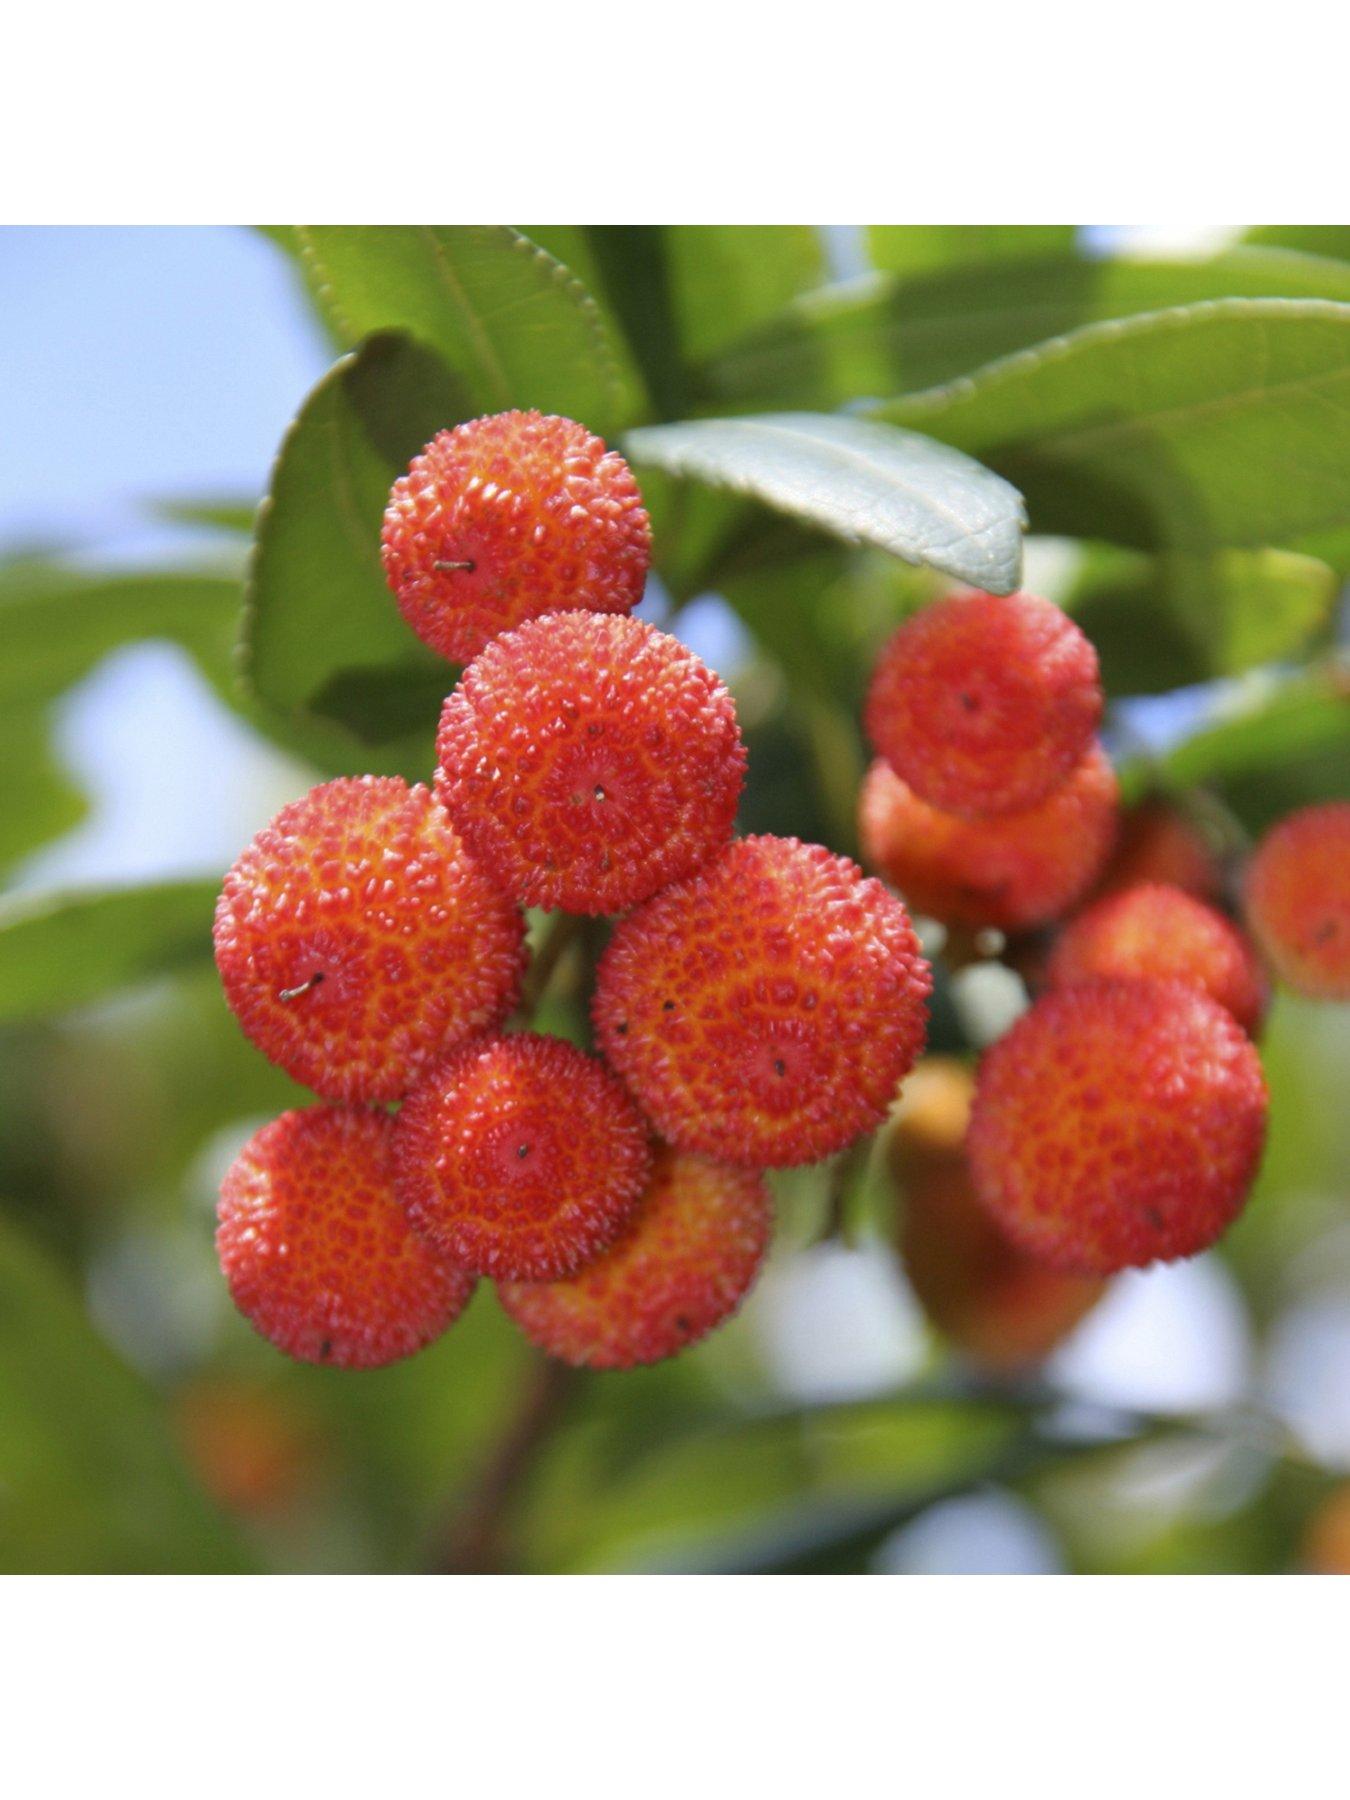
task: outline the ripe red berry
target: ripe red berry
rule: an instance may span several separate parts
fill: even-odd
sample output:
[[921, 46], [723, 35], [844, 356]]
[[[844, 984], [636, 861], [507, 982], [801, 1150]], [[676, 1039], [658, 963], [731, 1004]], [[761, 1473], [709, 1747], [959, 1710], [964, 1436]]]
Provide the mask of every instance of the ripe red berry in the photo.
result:
[[227, 874], [215, 915], [215, 958], [229, 1004], [252, 1042], [293, 1077], [331, 1100], [376, 1102], [399, 1098], [442, 1049], [500, 1020], [516, 1000], [523, 965], [524, 919], [469, 856], [442, 809], [425, 788], [388, 776], [328, 781], [286, 808], [256, 837]]
[[1150, 883], [1178, 888], [1198, 899], [1213, 902], [1223, 896], [1223, 872], [1218, 859], [1204, 835], [1184, 813], [1164, 799], [1152, 798], [1122, 813], [1117, 847], [1097, 889], [1099, 896]]
[[287, 1112], [252, 1137], [228, 1172], [221, 1189], [216, 1242], [220, 1263], [235, 1304], [259, 1333], [292, 1358], [344, 1368], [375, 1368], [408, 1356], [441, 1335], [463, 1310], [473, 1292], [473, 1277], [436, 1256], [413, 1232], [394, 1195], [392, 1147], [393, 1120], [382, 1112], [322, 1106]]
[[918, 798], [882, 760], [872, 763], [861, 789], [859, 829], [866, 860], [898, 888], [914, 911], [951, 924], [1016, 932], [1043, 925], [1062, 915], [1088, 891], [1110, 854], [1116, 830], [1117, 786], [1111, 764], [1095, 744], [1065, 784], [1037, 807], [1023, 813], [976, 821], [937, 811]]
[[574, 1365], [617, 1370], [663, 1360], [701, 1339], [733, 1313], [757, 1275], [770, 1235], [773, 1208], [761, 1176], [661, 1147], [650, 1186], [614, 1244], [595, 1261], [567, 1281], [504, 1285], [498, 1290], [504, 1308], [538, 1347]]
[[901, 626], [881, 653], [868, 694], [864, 723], [873, 746], [922, 801], [941, 810], [975, 817], [1024, 811], [1042, 801], [1069, 777], [1090, 745], [1104, 708], [1096, 655], [1089, 641], [1060, 608], [1031, 594], [952, 596], [924, 608]]
[[395, 1145], [398, 1195], [415, 1229], [439, 1252], [469, 1270], [501, 1280], [552, 1281], [572, 1274], [611, 1243], [640, 1198], [651, 1169], [651, 1152], [644, 1124], [621, 1084], [602, 1064], [563, 1040], [525, 1033], [475, 1040], [449, 1055], [411, 1092], [398, 1117]]
[[794, 839], [760, 836], [735, 841], [698, 873], [662, 892], [619, 924], [600, 964], [593, 1011], [601, 1046], [661, 1133], [676, 1145], [740, 1165], [765, 1168], [806, 1163], [825, 1156], [880, 1123], [899, 1083], [922, 1047], [931, 977], [904, 907], [847, 859]]
[[638, 903], [706, 861], [729, 837], [744, 776], [745, 756], [730, 696], [715, 675], [677, 640], [636, 619], [561, 613], [531, 622], [493, 642], [469, 668], [444, 708], [438, 741], [437, 791], [469, 846], [502, 887], [526, 904], [586, 913], [611, 913]]
[[1240, 1212], [1260, 1160], [1268, 1099], [1256, 1051], [1231, 1015], [1207, 996], [1178, 982], [1093, 981], [1044, 995], [985, 1055], [979, 1069], [967, 1145], [976, 1192], [1001, 1226], [1028, 1252], [1055, 1267], [1094, 1275], [1192, 1255], [1211, 1245]]
[[499, 633], [546, 612], [576, 609], [627, 614], [641, 599], [650, 558], [650, 523], [626, 460], [573, 420], [517, 410], [476, 419], [440, 433], [394, 484], [383, 525], [383, 558], [386, 578], [410, 627], [435, 650], [453, 661], [468, 661]]
[[1040, 1362], [1083, 1318], [1105, 1291], [1103, 1279], [1053, 1269], [1029, 1256], [1000, 1228], [975, 1196], [964, 1146], [974, 1085], [970, 1070], [952, 1058], [923, 1058], [906, 1081], [890, 1141], [889, 1160], [899, 1202], [899, 1243], [906, 1274], [924, 1310], [936, 1328], [977, 1364], [992, 1371], [1011, 1372]]
[[1178, 980], [1203, 990], [1227, 1009], [1247, 1032], [1256, 1030], [1268, 999], [1265, 979], [1255, 953], [1241, 932], [1215, 909], [1171, 886], [1143, 885], [1101, 898], [1067, 924], [1050, 957], [1047, 973], [1050, 984], [1061, 987], [1096, 978]]
[[1259, 844], [1247, 870], [1244, 900], [1246, 919], [1281, 980], [1298, 992], [1317, 998], [1350, 1000], [1350, 801], [1311, 806], [1293, 813], [1276, 825]]

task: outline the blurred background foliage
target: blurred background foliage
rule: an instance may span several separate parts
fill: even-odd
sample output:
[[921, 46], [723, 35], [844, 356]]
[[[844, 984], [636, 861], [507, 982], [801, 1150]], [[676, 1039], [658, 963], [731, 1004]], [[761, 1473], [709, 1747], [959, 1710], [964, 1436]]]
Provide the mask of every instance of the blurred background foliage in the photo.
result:
[[[926, 1325], [894, 1251], [898, 1196], [881, 1155], [776, 1177], [780, 1231], [765, 1278], [733, 1324], [670, 1365], [566, 1381], [544, 1372], [482, 1288], [461, 1324], [411, 1363], [359, 1377], [287, 1364], [232, 1313], [210, 1242], [218, 1178], [251, 1129], [304, 1096], [247, 1045], [224, 1006], [210, 961], [210, 912], [224, 863], [281, 802], [327, 774], [376, 768], [427, 778], [437, 706], [454, 676], [404, 629], [379, 573], [378, 524], [391, 478], [441, 425], [512, 405], [562, 411], [629, 445], [655, 521], [656, 566], [643, 614], [681, 634], [732, 683], [752, 758], [741, 823], [855, 850], [860, 700], [875, 651], [902, 616], [950, 583], [916, 563], [930, 501], [992, 507], [1016, 552], [1026, 500], [1025, 583], [1070, 607], [1099, 646], [1110, 704], [1107, 739], [1131, 801], [1161, 792], [1237, 843], [1291, 807], [1350, 787], [1345, 585], [1350, 572], [1350, 228], [1263, 227], [1177, 246], [1073, 227], [619, 227], [273, 228], [264, 233], [0, 234], [0, 309], [18, 328], [2, 377], [20, 423], [45, 421], [67, 367], [82, 380], [115, 349], [117, 289], [157, 294], [168, 332], [130, 340], [111, 389], [82, 388], [59, 444], [16, 437], [0, 467], [0, 745], [0, 1568], [15, 1571], [409, 1571], [466, 1560], [528, 1569], [1270, 1571], [1349, 1565], [1350, 1389], [1350, 1010], [1278, 997], [1261, 1044], [1274, 1098], [1270, 1150], [1248, 1213], [1219, 1250], [1193, 1264], [1122, 1277], [1034, 1378], [981, 1375]], [[931, 1048], [967, 1057], [1003, 1027], [1022, 995], [1009, 965], [941, 973]], [[229, 392], [282, 440], [262, 493], [213, 461], [205, 441]], [[862, 521], [841, 506], [829, 447], [838, 432], [899, 446]], [[140, 479], [98, 460], [109, 431], [159, 447], [130, 466], [200, 471], [201, 487], [149, 474], [138, 531], [110, 503]], [[541, 1023], [579, 1036], [582, 1000], [564, 963]], [[808, 417], [785, 465], [760, 428], [725, 421], [784, 412]], [[175, 338], [206, 284], [234, 334]], [[175, 287], [189, 242], [199, 285]]]

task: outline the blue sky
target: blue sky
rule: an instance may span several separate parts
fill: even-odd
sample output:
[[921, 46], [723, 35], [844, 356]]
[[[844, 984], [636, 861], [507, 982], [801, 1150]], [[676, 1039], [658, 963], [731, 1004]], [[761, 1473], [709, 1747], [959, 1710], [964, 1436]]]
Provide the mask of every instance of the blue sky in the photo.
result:
[[[247, 230], [223, 228], [0, 229], [0, 553], [52, 547], [95, 561], [141, 564], [212, 553], [217, 545], [154, 518], [155, 499], [211, 496], [257, 498], [278, 442], [298, 403], [330, 358], [279, 251]], [[181, 651], [164, 644], [119, 649], [56, 709], [55, 741], [94, 803], [88, 821], [32, 860], [19, 877], [26, 887], [132, 881], [221, 870], [250, 835], [303, 781], [216, 702]]]
[[294, 289], [283, 257], [271, 244], [242, 228], [13, 228], [0, 231], [0, 420], [0, 549], [47, 541], [125, 558], [157, 553], [175, 536], [145, 519], [144, 505], [157, 497], [260, 492], [274, 449], [299, 400], [328, 361], [320, 335]]

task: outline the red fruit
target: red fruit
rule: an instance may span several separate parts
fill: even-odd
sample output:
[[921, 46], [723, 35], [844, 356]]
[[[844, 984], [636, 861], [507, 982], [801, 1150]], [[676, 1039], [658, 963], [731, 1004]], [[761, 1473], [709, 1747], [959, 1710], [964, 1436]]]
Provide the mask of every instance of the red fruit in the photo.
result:
[[979, 817], [1026, 811], [1062, 785], [1088, 749], [1104, 709], [1096, 654], [1087, 638], [1056, 605], [1026, 593], [1005, 596], [977, 593], [950, 597], [924, 608], [900, 627], [880, 655], [868, 695], [864, 723], [873, 746], [921, 800], [944, 811]]
[[635, 619], [561, 613], [533, 622], [497, 640], [470, 666], [444, 708], [438, 741], [437, 791], [469, 846], [503, 887], [528, 905], [607, 914], [632, 906], [700, 866], [730, 837], [746, 762], [731, 698], [717, 677], [677, 640]]
[[926, 1314], [937, 1328], [975, 1362], [991, 1371], [1012, 1372], [1039, 1362], [1074, 1329], [1105, 1291], [1104, 1280], [1050, 1268], [1025, 1254], [994, 1221], [975, 1196], [964, 1147], [974, 1083], [966, 1066], [948, 1058], [923, 1058], [906, 1082], [890, 1143], [889, 1164], [901, 1199], [899, 1241], [907, 1276]]
[[1116, 830], [1117, 786], [1111, 764], [1095, 744], [1066, 783], [1037, 807], [1023, 813], [976, 821], [936, 811], [918, 798], [882, 760], [872, 763], [861, 789], [859, 827], [865, 858], [901, 891], [914, 911], [951, 924], [1016, 932], [1046, 924], [1072, 907], [1091, 886], [1110, 854]]
[[432, 648], [452, 661], [468, 661], [498, 634], [544, 613], [573, 609], [626, 614], [641, 600], [650, 559], [651, 527], [627, 461], [580, 425], [565, 418], [515, 411], [474, 419], [437, 435], [394, 485], [383, 523], [383, 562], [388, 582], [409, 625]]
[[1094, 1275], [1193, 1255], [1212, 1244], [1240, 1212], [1260, 1160], [1268, 1100], [1257, 1054], [1230, 1014], [1205, 994], [1176, 982], [1096, 981], [1046, 994], [984, 1055], [979, 1071], [967, 1145], [976, 1192], [1001, 1226], [1028, 1252], [1055, 1267]]
[[1098, 900], [1067, 924], [1050, 957], [1047, 973], [1051, 985], [1062, 987], [1097, 978], [1177, 980], [1200, 989], [1224, 1006], [1249, 1033], [1255, 1030], [1264, 1012], [1268, 990], [1258, 960], [1243, 934], [1216, 910], [1173, 887], [1145, 884]]
[[394, 1120], [381, 1112], [320, 1106], [285, 1113], [251, 1138], [224, 1178], [218, 1212], [217, 1251], [234, 1303], [259, 1333], [298, 1360], [344, 1368], [375, 1368], [406, 1357], [440, 1336], [465, 1308], [474, 1288], [473, 1277], [439, 1258], [414, 1234], [394, 1195], [392, 1143]]
[[1223, 893], [1223, 871], [1205, 836], [1182, 811], [1165, 800], [1153, 798], [1123, 813], [1118, 844], [1097, 891], [1102, 895], [1145, 884], [1160, 884], [1177, 888], [1203, 901], [1217, 901]]
[[436, 1066], [409, 1096], [398, 1117], [395, 1144], [398, 1195], [414, 1227], [434, 1249], [469, 1270], [501, 1280], [552, 1281], [572, 1274], [610, 1244], [634, 1208], [650, 1174], [651, 1152], [643, 1122], [621, 1085], [603, 1065], [563, 1040], [525, 1033], [468, 1043]]
[[1350, 802], [1335, 802], [1303, 808], [1278, 823], [1259, 844], [1246, 873], [1244, 904], [1247, 921], [1281, 980], [1297, 992], [1323, 999], [1350, 999]]
[[899, 1083], [922, 1047], [931, 977], [904, 908], [847, 859], [795, 839], [760, 836], [734, 842], [700, 872], [666, 890], [619, 924], [600, 964], [593, 1011], [601, 1045], [662, 1135], [678, 1146], [747, 1167], [778, 1167], [816, 1161], [880, 1123]]
[[570, 1280], [540, 1284], [506, 1284], [498, 1290], [504, 1308], [539, 1348], [574, 1365], [613, 1369], [662, 1361], [702, 1338], [733, 1313], [756, 1277], [769, 1239], [773, 1215], [769, 1195], [760, 1175], [661, 1147], [649, 1189], [612, 1247]]
[[516, 1002], [524, 958], [524, 920], [468, 854], [428, 789], [391, 778], [363, 777], [328, 781], [281, 811], [238, 858], [226, 877], [215, 915], [215, 953], [227, 1000], [253, 1044], [294, 1078], [331, 1100], [375, 1102], [397, 1099], [443, 1049], [500, 1020]]

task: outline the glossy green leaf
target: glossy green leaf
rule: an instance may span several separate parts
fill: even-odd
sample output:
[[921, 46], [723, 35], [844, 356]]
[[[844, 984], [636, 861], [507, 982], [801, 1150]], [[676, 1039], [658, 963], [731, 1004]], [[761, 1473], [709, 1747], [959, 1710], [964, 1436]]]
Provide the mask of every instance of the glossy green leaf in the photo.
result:
[[871, 276], [804, 295], [772, 322], [731, 345], [698, 373], [698, 394], [712, 404], [748, 408], [779, 405], [833, 408], [870, 396], [884, 397], [951, 380], [988, 362], [1097, 322], [1228, 297], [1319, 298], [1350, 302], [1350, 267], [1336, 261], [1277, 249], [1240, 248], [1202, 261], [1087, 258], [1015, 259], [999, 266], [964, 266], [914, 274]]
[[621, 345], [612, 340], [601, 312], [574, 275], [546, 251], [506, 226], [297, 226], [292, 228], [301, 263], [318, 304], [343, 343], [352, 346], [373, 333], [404, 330], [440, 354], [459, 380], [467, 399], [459, 417], [519, 407], [566, 414], [607, 436], [633, 417], [639, 404]]
[[1225, 546], [1288, 544], [1302, 535], [1342, 524], [1350, 513], [1350, 306], [1333, 302], [1256, 299], [1212, 302], [1091, 327], [993, 364], [958, 382], [885, 404], [874, 416], [933, 436], [982, 459], [1022, 489], [1036, 531], [1102, 538], [1137, 547], [1204, 551]]
[[246, 1573], [252, 1564], [231, 1528], [198, 1491], [178, 1457], [161, 1403], [148, 1386], [118, 1359], [94, 1329], [60, 1270], [4, 1220], [0, 1218], [0, 1570], [11, 1573]]
[[0, 903], [0, 1024], [58, 1013], [102, 997], [118, 989], [211, 957], [212, 914], [219, 884], [215, 880], [175, 882], [146, 887], [32, 896], [11, 896]]
[[247, 588], [244, 665], [252, 687], [273, 708], [318, 719], [347, 733], [353, 745], [385, 745], [425, 764], [441, 701], [455, 679], [453, 668], [424, 647], [404, 622], [384, 579], [380, 556], [381, 521], [392, 481], [439, 425], [465, 415], [468, 399], [438, 358], [401, 334], [380, 334], [334, 366], [310, 394], [282, 444], [259, 521]]
[[1078, 232], [1074, 225], [873, 225], [865, 228], [869, 257], [878, 269], [910, 273], [964, 264], [999, 264], [1066, 253], [1072, 249]]
[[866, 420], [818, 414], [774, 414], [738, 420], [709, 420], [646, 428], [630, 433], [625, 442], [633, 461], [733, 492], [752, 496], [775, 510], [817, 526], [846, 542], [871, 543], [909, 562], [921, 563], [994, 591], [1012, 591], [1020, 579], [1022, 510], [1018, 492], [978, 464], [912, 432], [895, 431]]

